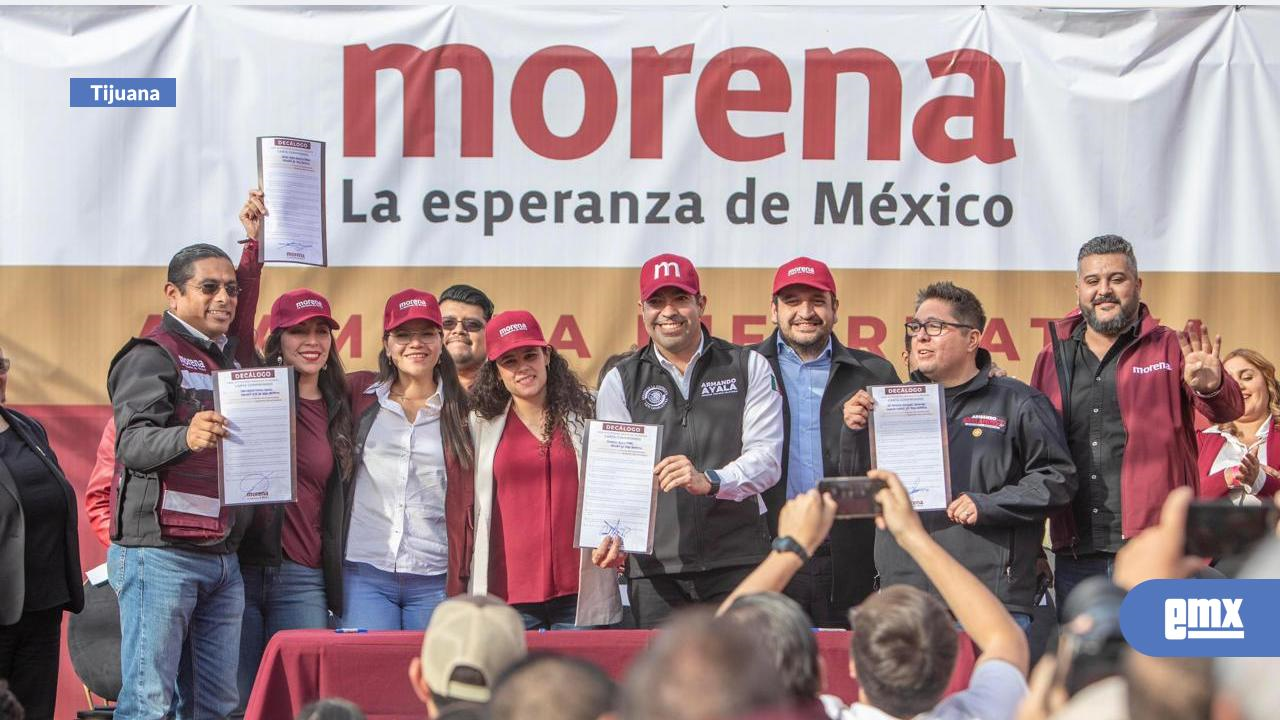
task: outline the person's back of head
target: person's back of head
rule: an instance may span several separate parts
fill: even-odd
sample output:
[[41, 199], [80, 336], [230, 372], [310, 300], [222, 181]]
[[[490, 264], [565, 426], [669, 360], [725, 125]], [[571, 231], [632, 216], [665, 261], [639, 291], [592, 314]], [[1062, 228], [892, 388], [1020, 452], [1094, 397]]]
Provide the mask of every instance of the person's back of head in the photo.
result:
[[425, 634], [420, 657], [413, 660], [409, 669], [410, 679], [419, 697], [427, 704], [429, 715], [434, 717], [446, 709], [456, 710], [464, 703], [482, 705], [490, 699], [490, 692], [499, 674], [526, 655], [524, 625], [516, 611], [498, 599], [486, 596], [464, 595], [446, 600], [435, 609]]
[[304, 707], [297, 716], [295, 720], [365, 720], [365, 715], [358, 706], [351, 702], [340, 698], [329, 698], [316, 701]]
[[623, 695], [623, 717], [627, 720], [708, 720], [737, 717], [784, 703], [787, 699], [772, 662], [750, 633], [737, 624], [714, 618], [712, 610], [699, 608], [678, 613], [663, 629], [628, 672]]
[[10, 689], [6, 680], [0, 679], [0, 720], [24, 720], [25, 714], [24, 709]]
[[489, 705], [490, 720], [595, 720], [617, 710], [618, 687], [605, 672], [595, 665], [579, 658], [543, 654], [529, 656], [508, 668], [496, 683]]
[[1212, 666], [1209, 658], [1150, 657], [1130, 649], [1125, 653], [1124, 674], [1128, 689], [1129, 720], [1203, 720], [1210, 717], [1213, 701]]
[[797, 700], [813, 699], [820, 694], [822, 681], [817, 640], [809, 624], [809, 618], [799, 604], [782, 593], [766, 592], [742, 596], [736, 599], [723, 616], [726, 621], [737, 624], [748, 632], [755, 634], [757, 640], [772, 660], [784, 690], [790, 698]]
[[914, 587], [898, 585], [887, 588], [869, 598], [853, 611], [851, 659], [855, 675], [867, 703], [894, 717], [911, 717], [933, 709], [943, 697], [953, 672], [958, 650], [957, 636], [949, 614], [940, 601]]

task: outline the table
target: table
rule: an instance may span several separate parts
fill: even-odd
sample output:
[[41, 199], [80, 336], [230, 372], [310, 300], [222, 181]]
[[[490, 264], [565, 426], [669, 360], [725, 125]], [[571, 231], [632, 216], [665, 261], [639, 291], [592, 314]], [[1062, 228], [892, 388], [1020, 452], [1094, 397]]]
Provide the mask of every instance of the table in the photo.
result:
[[[342, 697], [359, 705], [370, 720], [420, 720], [426, 711], [407, 679], [409, 661], [420, 653], [424, 633], [416, 631], [387, 631], [352, 634], [321, 630], [295, 630], [276, 633], [267, 646], [246, 713], [246, 720], [280, 720], [294, 717], [306, 704], [323, 697]], [[601, 666], [614, 679], [621, 680], [632, 659], [645, 648], [657, 631], [627, 630], [595, 630], [587, 631], [542, 631], [526, 633], [529, 651], [551, 652], [584, 658]], [[850, 702], [857, 698], [857, 684], [847, 673], [851, 633], [844, 631], [818, 631], [817, 638], [827, 677], [826, 691]], [[966, 688], [975, 657], [973, 645], [962, 633], [957, 665], [947, 694]]]

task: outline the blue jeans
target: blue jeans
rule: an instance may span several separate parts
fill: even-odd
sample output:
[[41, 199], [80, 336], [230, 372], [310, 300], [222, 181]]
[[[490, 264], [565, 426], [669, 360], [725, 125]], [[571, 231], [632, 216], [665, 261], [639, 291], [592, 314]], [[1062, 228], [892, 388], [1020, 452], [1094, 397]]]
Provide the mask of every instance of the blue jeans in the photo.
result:
[[368, 564], [346, 561], [343, 567], [344, 613], [339, 626], [363, 628], [369, 630], [425, 630], [434, 610], [445, 598], [446, 575], [420, 575], [409, 573], [393, 573], [380, 570]]
[[1110, 578], [1114, 571], [1115, 556], [1108, 554], [1097, 554], [1079, 558], [1063, 553], [1057, 553], [1055, 557], [1055, 570], [1054, 574], [1055, 598], [1059, 620], [1062, 620], [1066, 600], [1077, 584], [1090, 577], [1102, 575]]
[[1029, 635], [1032, 626], [1033, 618], [1030, 614], [1018, 612], [1011, 612], [1010, 614], [1016, 623], [1022, 630], [1025, 634]]
[[235, 672], [244, 604], [244, 588], [236, 554], [206, 553], [167, 547], [132, 548], [112, 545], [108, 552], [110, 581], [119, 598], [122, 637], [121, 652], [123, 686], [114, 715], [121, 720], [150, 720], [172, 716], [180, 720], [226, 717], [236, 709], [238, 697]]
[[245, 603], [239, 650], [238, 686], [241, 710], [246, 706], [266, 644], [277, 631], [295, 629], [322, 629], [328, 627], [328, 611], [322, 570], [283, 560], [281, 567], [241, 566], [244, 583]]
[[518, 611], [525, 626], [526, 630], [575, 630], [580, 629], [575, 623], [576, 619], [577, 603], [578, 596], [574, 594], [539, 603], [524, 603], [511, 606]]

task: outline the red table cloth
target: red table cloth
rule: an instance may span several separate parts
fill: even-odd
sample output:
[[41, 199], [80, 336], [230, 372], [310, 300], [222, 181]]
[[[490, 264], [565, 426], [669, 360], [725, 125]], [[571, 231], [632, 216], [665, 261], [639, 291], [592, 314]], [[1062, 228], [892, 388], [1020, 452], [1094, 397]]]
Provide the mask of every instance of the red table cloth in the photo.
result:
[[[297, 630], [276, 633], [266, 649], [246, 713], [247, 720], [286, 720], [294, 717], [306, 704], [321, 698], [342, 697], [359, 705], [370, 720], [419, 720], [425, 716], [425, 708], [415, 694], [408, 679], [408, 662], [419, 654], [424, 633], [415, 631], [388, 631], [351, 634], [322, 630]], [[528, 632], [526, 637], [530, 651], [552, 652], [584, 658], [602, 667], [612, 677], [621, 681], [633, 657], [643, 650], [655, 632], [634, 630]], [[857, 698], [857, 683], [848, 676], [850, 633], [845, 631], [819, 631], [817, 635], [820, 653], [826, 666], [826, 692], [851, 702]], [[962, 633], [957, 665], [947, 694], [966, 688], [975, 658], [973, 645]]]

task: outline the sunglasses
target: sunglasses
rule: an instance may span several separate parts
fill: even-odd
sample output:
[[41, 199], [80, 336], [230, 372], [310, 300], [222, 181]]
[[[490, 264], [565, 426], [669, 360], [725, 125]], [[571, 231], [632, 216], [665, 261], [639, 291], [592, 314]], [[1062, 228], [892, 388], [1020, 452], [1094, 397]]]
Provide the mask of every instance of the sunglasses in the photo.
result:
[[456, 317], [447, 316], [442, 319], [442, 325], [444, 330], [449, 331], [453, 331], [460, 323], [466, 332], [473, 333], [484, 331], [485, 326], [485, 322], [474, 318], [467, 318], [460, 321]]
[[212, 280], [208, 280], [200, 283], [191, 283], [195, 288], [199, 289], [202, 294], [212, 297], [217, 295], [220, 289], [224, 289], [229, 297], [237, 297], [241, 289], [237, 282], [233, 282], [222, 283]]

